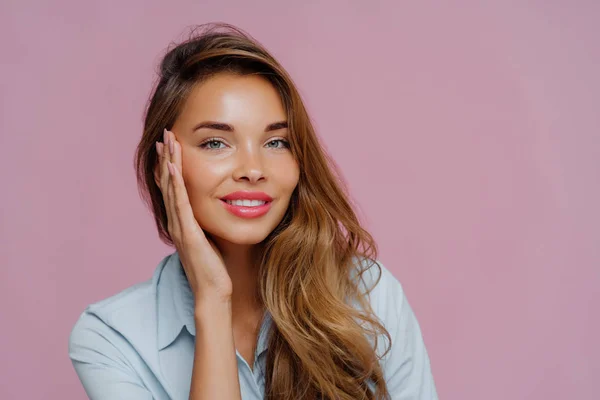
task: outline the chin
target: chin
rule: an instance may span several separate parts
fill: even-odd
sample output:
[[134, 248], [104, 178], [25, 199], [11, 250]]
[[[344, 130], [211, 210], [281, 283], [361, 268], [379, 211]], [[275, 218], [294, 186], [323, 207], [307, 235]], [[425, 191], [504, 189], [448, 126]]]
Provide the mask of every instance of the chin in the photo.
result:
[[260, 243], [274, 230], [269, 227], [260, 226], [249, 224], [246, 226], [222, 226], [218, 229], [212, 230], [207, 230], [207, 233], [212, 237], [237, 245], [255, 245]]
[[201, 212], [195, 213], [196, 219], [207, 235], [217, 241], [222, 241], [237, 245], [257, 245], [264, 241], [278, 225], [284, 217], [286, 211], [278, 208], [272, 209], [262, 217], [245, 219], [234, 216], [223, 210], [206, 209]]

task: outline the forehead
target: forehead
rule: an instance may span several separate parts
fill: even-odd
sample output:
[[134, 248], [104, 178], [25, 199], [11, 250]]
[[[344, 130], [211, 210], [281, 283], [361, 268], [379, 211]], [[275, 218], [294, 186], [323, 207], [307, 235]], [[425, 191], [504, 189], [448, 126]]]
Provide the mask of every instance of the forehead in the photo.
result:
[[177, 125], [191, 126], [206, 120], [227, 123], [240, 128], [259, 125], [263, 127], [271, 123], [286, 119], [286, 114], [279, 94], [272, 84], [265, 78], [259, 75], [242, 75], [226, 73], [220, 73], [209, 78], [194, 86], [185, 102], [183, 109], [177, 121]]

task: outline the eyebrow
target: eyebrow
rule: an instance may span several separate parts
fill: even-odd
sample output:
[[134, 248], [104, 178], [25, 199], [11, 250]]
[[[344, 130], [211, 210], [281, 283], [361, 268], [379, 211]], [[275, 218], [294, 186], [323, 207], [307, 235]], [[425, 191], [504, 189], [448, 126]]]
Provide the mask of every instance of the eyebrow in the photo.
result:
[[[200, 129], [204, 128], [216, 130], [229, 132], [233, 132], [234, 130], [233, 126], [225, 123], [221, 123], [212, 121], [204, 121], [194, 126], [192, 133]], [[281, 121], [269, 124], [265, 129], [265, 132], [268, 132], [286, 128], [288, 127], [287, 121]]]

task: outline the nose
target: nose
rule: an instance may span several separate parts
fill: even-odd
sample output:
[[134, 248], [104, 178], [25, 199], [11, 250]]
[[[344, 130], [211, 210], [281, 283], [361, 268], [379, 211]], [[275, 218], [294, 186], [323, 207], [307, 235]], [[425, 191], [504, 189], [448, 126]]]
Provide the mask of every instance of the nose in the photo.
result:
[[260, 153], [260, 151], [252, 148], [247, 148], [243, 149], [239, 149], [233, 176], [234, 180], [239, 181], [247, 181], [251, 183], [256, 183], [262, 180], [266, 179], [263, 164]]

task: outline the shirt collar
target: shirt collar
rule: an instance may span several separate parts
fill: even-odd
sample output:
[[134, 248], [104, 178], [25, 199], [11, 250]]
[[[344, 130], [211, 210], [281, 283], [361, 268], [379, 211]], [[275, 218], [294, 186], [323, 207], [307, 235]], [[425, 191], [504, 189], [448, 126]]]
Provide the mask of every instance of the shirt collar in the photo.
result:
[[[169, 255], [158, 279], [156, 292], [157, 300], [158, 341], [159, 351], [167, 347], [177, 338], [184, 326], [191, 335], [195, 336], [194, 303], [194, 297], [177, 252]], [[271, 314], [266, 310], [259, 333], [256, 353], [257, 357], [267, 350], [268, 334], [272, 321]]]

